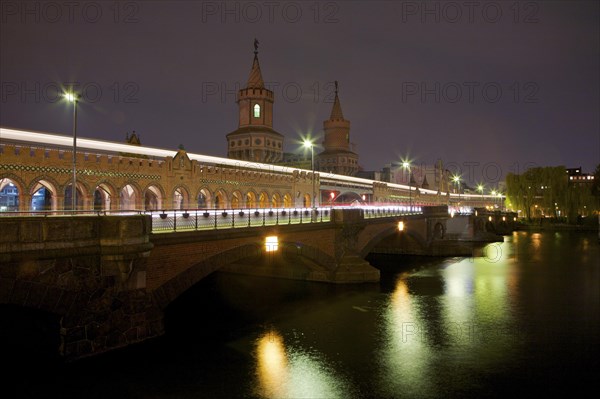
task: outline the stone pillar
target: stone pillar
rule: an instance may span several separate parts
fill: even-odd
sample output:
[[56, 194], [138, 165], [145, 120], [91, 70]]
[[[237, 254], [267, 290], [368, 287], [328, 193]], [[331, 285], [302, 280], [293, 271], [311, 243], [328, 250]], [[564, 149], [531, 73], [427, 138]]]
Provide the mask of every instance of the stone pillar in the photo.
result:
[[336, 269], [332, 272], [331, 281], [336, 283], [353, 282], [378, 282], [380, 278], [379, 270], [373, 267], [365, 260], [360, 256], [358, 246], [358, 235], [365, 228], [364, 213], [363, 209], [332, 209], [332, 222], [336, 225], [335, 242], [335, 255]]
[[18, 195], [19, 203], [19, 211], [22, 212], [26, 212], [30, 211], [32, 198], [32, 195], [19, 191], [19, 197]]

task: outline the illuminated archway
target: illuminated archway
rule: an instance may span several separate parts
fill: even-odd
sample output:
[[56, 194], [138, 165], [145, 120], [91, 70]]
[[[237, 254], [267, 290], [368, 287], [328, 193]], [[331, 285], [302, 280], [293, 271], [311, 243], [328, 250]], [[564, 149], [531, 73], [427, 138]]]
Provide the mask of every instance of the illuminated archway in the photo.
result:
[[0, 212], [7, 211], [19, 211], [19, 197], [21, 193], [17, 183], [13, 180], [8, 178], [0, 178]]
[[[76, 182], [75, 199], [75, 210], [84, 210], [84, 191], [80, 183], [81, 182]], [[65, 186], [64, 192], [64, 196], [63, 209], [66, 210], [73, 210], [72, 195], [72, 182]]]
[[267, 208], [269, 205], [269, 195], [265, 192], [261, 192], [260, 196], [259, 197], [259, 207], [262, 208]]
[[236, 208], [240, 208], [242, 201], [242, 196], [241, 192], [237, 191], [235, 191], [232, 193], [231, 202], [231, 208], [235, 209]]
[[173, 208], [176, 209], [187, 209], [189, 206], [189, 194], [187, 189], [181, 186], [176, 188], [173, 192]]
[[211, 207], [211, 195], [209, 191], [209, 190], [202, 188], [199, 192], [197, 198], [197, 207], [200, 208], [207, 208]]
[[227, 197], [226, 193], [222, 190], [219, 190], [215, 193], [214, 198], [215, 198], [214, 203], [214, 207], [218, 209], [225, 209], [227, 206]]
[[246, 194], [246, 208], [255, 208], [256, 206], [256, 194], [253, 192], [251, 191]]
[[281, 198], [279, 194], [278, 193], [274, 193], [272, 196], [271, 201], [271, 207], [274, 208], [279, 208], [281, 205]]
[[162, 208], [162, 198], [161, 193], [159, 188], [153, 185], [149, 185], [146, 189], [144, 193], [144, 210], [157, 210]]
[[139, 195], [139, 190], [131, 184], [127, 184], [127, 185], [123, 187], [120, 191], [119, 196], [119, 206], [120, 210], [133, 210], [137, 209], [140, 196]]
[[311, 196], [309, 194], [305, 194], [303, 197], [303, 207], [310, 207], [311, 205]]
[[30, 191], [31, 197], [31, 210], [57, 210], [57, 192], [56, 185], [50, 182], [46, 179], [41, 179], [34, 184]]
[[284, 195], [283, 200], [283, 205], [285, 208], [289, 208], [292, 207], [292, 196], [288, 193]]
[[113, 196], [114, 189], [105, 183], [102, 183], [97, 186], [94, 192], [93, 203], [93, 210], [111, 210], [111, 200]]

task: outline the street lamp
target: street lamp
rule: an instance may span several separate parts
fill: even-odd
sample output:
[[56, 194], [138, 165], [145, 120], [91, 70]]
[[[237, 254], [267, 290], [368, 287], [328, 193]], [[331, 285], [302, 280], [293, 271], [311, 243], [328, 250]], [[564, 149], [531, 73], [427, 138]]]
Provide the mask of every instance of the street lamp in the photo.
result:
[[497, 194], [498, 198], [498, 202], [500, 211], [504, 210], [503, 209], [503, 205], [502, 194], [499, 190]]
[[460, 186], [459, 188], [460, 180], [460, 176], [456, 175], [452, 178], [457, 187], [458, 196], [459, 202], [460, 204]]
[[479, 191], [481, 196], [481, 200], [483, 204], [483, 196], [484, 186], [481, 184], [480, 183], [477, 187], [477, 191]]
[[72, 211], [76, 211], [76, 180], [77, 182], [76, 173], [76, 149], [77, 127], [77, 103], [80, 97], [78, 94], [72, 92], [68, 93], [65, 93], [64, 96], [66, 100], [73, 103], [73, 138], [72, 171], [72, 186], [71, 193], [72, 207]]
[[312, 180], [312, 196], [311, 205], [315, 208], [316, 208], [315, 197], [315, 179], [314, 158], [314, 147], [313, 143], [309, 140], [305, 139], [303, 143], [304, 147], [306, 148], [310, 148], [311, 152], [311, 158]]
[[408, 170], [409, 193], [409, 211], [412, 211], [412, 198], [411, 179], [411, 174], [410, 163], [407, 161], [403, 161], [402, 166], [405, 170]]

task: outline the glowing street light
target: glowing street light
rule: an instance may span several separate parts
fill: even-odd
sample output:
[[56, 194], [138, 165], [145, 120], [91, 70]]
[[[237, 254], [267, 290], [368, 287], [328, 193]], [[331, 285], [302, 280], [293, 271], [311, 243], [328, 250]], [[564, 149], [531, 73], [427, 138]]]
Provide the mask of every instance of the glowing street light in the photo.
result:
[[480, 193], [482, 202], [483, 202], [483, 196], [484, 186], [481, 184], [480, 183], [477, 187], [477, 191], [481, 192]]
[[402, 167], [406, 170], [408, 170], [409, 191], [409, 210], [412, 211], [412, 199], [411, 176], [412, 178], [410, 164], [408, 161], [403, 161], [402, 163]]
[[461, 176], [455, 175], [452, 179], [455, 184], [456, 184], [457, 188], [458, 195], [459, 201], [460, 203], [460, 186], [459, 188], [460, 181], [460, 177]]
[[312, 180], [312, 196], [311, 205], [315, 208], [316, 208], [315, 197], [315, 179], [314, 158], [314, 145], [311, 140], [305, 139], [302, 145], [306, 148], [310, 148], [311, 152], [311, 158]]
[[63, 94], [66, 100], [73, 103], [73, 138], [72, 171], [72, 184], [71, 193], [72, 207], [72, 211], [76, 211], [76, 192], [77, 194], [76, 184], [77, 180], [76, 175], [76, 151], [77, 129], [77, 103], [81, 95], [71, 92]]

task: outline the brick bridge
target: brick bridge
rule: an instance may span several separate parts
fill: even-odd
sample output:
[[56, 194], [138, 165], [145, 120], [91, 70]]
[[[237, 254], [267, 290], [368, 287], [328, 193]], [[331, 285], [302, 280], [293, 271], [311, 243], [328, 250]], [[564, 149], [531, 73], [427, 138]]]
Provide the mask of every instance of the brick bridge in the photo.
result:
[[[0, 218], [0, 305], [35, 309], [55, 317], [60, 336], [59, 352], [67, 359], [73, 359], [128, 345], [163, 333], [163, 312], [172, 301], [207, 275], [217, 270], [229, 272], [337, 283], [378, 282], [380, 272], [363, 259], [370, 253], [437, 255], [470, 255], [475, 242], [498, 240], [498, 235], [491, 233], [512, 231], [513, 215], [481, 211], [474, 214], [450, 217], [447, 206], [425, 207], [421, 215], [387, 216], [366, 219], [364, 209], [333, 209], [330, 220], [325, 222], [169, 233], [152, 233], [152, 218], [148, 215], [119, 216], [31, 217]], [[264, 241], [266, 236], [277, 237], [277, 250], [268, 251]]]

